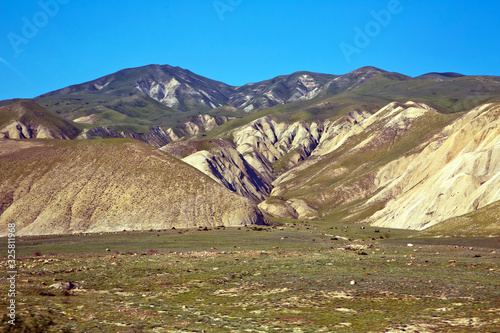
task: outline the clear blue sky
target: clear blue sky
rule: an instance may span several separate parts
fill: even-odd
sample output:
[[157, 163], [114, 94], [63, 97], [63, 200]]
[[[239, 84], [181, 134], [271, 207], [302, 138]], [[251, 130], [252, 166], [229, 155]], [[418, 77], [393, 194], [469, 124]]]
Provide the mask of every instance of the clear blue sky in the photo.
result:
[[[302, 0], [104, 0], [18, 0], [0, 2], [0, 99], [29, 98], [73, 84], [89, 81], [125, 68], [154, 64], [168, 64], [188, 69], [198, 74], [233, 85], [240, 85], [302, 70], [334, 74], [343, 74], [363, 66], [369, 65], [413, 76], [435, 71], [440, 72], [452, 71], [468, 74], [500, 75], [500, 1], [478, 1], [374, 0], [370, 1]], [[372, 13], [378, 13], [378, 22]]]

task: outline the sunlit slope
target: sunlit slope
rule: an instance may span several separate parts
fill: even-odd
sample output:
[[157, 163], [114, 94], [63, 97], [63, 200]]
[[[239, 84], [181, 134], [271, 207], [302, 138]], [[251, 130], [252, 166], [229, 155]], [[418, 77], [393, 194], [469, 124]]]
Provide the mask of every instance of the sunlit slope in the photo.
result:
[[70, 142], [55, 141], [21, 149], [2, 155], [0, 161], [0, 233], [5, 235], [7, 222], [17, 223], [17, 234], [24, 235], [154, 229], [181, 227], [216, 226], [220, 225], [231, 226], [261, 223], [261, 215], [251, 201], [231, 192], [197, 170], [177, 159], [141, 142], [130, 140], [115, 139], [109, 140]]
[[417, 235], [420, 237], [500, 237], [500, 201], [497, 201], [472, 212], [459, 216], [451, 218], [428, 228]]
[[486, 104], [463, 114], [442, 114], [424, 104], [410, 103], [392, 103], [370, 116], [358, 114], [359, 123], [338, 118], [339, 125], [328, 135], [323, 132], [320, 141], [308, 159], [278, 177], [270, 197], [259, 206], [272, 216], [312, 219], [339, 220], [354, 222], [363, 221], [379, 226], [400, 228], [423, 229], [447, 219], [479, 209], [500, 200], [500, 141], [499, 104]]
[[19, 100], [0, 107], [0, 138], [8, 138], [12, 139], [29, 138], [66, 139], [73, 139], [78, 135], [79, 129], [72, 123], [50, 112], [31, 100]]

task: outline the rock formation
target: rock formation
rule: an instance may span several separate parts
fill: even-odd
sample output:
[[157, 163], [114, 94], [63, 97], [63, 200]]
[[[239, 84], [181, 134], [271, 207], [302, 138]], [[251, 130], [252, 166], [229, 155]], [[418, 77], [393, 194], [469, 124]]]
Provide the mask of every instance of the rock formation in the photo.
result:
[[67, 140], [75, 138], [79, 131], [73, 124], [65, 120], [54, 115], [31, 100], [23, 100], [0, 107], [0, 139], [4, 138], [9, 139], [29, 139], [33, 138], [42, 139], [63, 139]]
[[16, 223], [17, 235], [30, 235], [153, 229], [227, 226], [237, 226], [262, 223], [261, 213], [252, 201], [233, 193], [192, 167], [175, 158], [139, 141], [112, 139], [113, 140], [80, 141], [65, 143], [54, 141], [35, 146], [23, 146], [1, 155], [0, 172], [0, 234], [5, 236], [7, 223]]

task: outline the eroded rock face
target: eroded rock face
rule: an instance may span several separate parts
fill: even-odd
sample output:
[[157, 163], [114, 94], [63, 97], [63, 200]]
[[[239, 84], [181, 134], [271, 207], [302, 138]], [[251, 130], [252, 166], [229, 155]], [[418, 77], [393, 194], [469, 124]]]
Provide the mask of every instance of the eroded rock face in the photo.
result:
[[0, 115], [4, 119], [11, 119], [0, 126], [0, 139], [58, 139], [69, 140], [75, 138], [78, 133], [78, 129], [69, 122], [52, 114], [31, 100], [23, 100], [4, 106], [0, 108]]
[[[272, 189], [271, 182], [274, 178], [271, 173], [271, 178], [269, 181], [251, 166], [232, 144], [223, 140], [211, 140], [201, 145], [201, 148], [190, 142], [184, 143], [172, 144], [162, 148], [162, 150], [173, 154], [199, 170], [230, 190], [255, 201], [262, 201], [268, 196]], [[180, 150], [187, 151], [188, 153], [179, 152]], [[180, 149], [178, 148], [182, 146], [186, 146]], [[190, 143], [193, 147], [189, 148]]]
[[244, 156], [249, 156], [249, 159], [256, 159], [251, 156], [253, 150], [257, 152], [262, 156], [272, 163], [280, 159], [291, 152], [296, 153], [291, 155], [286, 163], [286, 168], [291, 168], [299, 162], [308, 157], [317, 146], [323, 130], [323, 125], [316, 123], [309, 124], [305, 122], [297, 122], [289, 125], [284, 123], [277, 123], [268, 117], [264, 117], [256, 120], [240, 129], [233, 132], [234, 141], [239, 151], [246, 153]]
[[219, 116], [215, 117], [207, 114], [202, 114], [204, 115], [199, 115], [195, 117], [190, 121], [185, 123], [182, 127], [182, 131], [184, 131], [186, 136], [190, 137], [191, 136], [195, 136], [201, 133], [209, 131], [217, 127], [222, 124], [226, 123], [228, 120], [235, 119], [230, 117]]
[[289, 199], [289, 200], [278, 202], [274, 201], [265, 201], [259, 204], [259, 208], [264, 212], [272, 216], [285, 216], [289, 218], [302, 219], [316, 219], [319, 215], [314, 208], [310, 207], [304, 200], [298, 199]]
[[[396, 103], [386, 105], [373, 115], [360, 111], [351, 112], [344, 117], [309, 126], [315, 130], [309, 130], [309, 136], [302, 136], [302, 150], [308, 153], [303, 161], [293, 166], [274, 181], [271, 199], [259, 205], [263, 211], [273, 216], [287, 218], [317, 218], [322, 216], [317, 212], [318, 207], [326, 214], [336, 207], [371, 198], [384, 186], [392, 182], [386, 171], [379, 171], [371, 165], [375, 162], [369, 159], [352, 162], [357, 160], [357, 155], [371, 158], [384, 155], [384, 151], [390, 151], [395, 142], [406, 135], [416, 121], [424, 117], [430, 117], [437, 112], [426, 105], [412, 102]], [[404, 168], [409, 164], [403, 157], [400, 161], [387, 164], [387, 168]], [[282, 197], [282, 201], [276, 201], [274, 197]], [[331, 183], [331, 186], [324, 186], [322, 182]], [[291, 132], [298, 126], [290, 126]], [[268, 145], [260, 144], [267, 150]], [[289, 193], [305, 193], [299, 195]], [[337, 155], [330, 155], [338, 151]]]
[[5, 126], [1, 129], [1, 135], [6, 138], [13, 139], [20, 139], [33, 138], [34, 136], [33, 131], [30, 129], [25, 125], [24, 124], [17, 121], [13, 121]]
[[46, 126], [40, 125], [32, 125], [17, 121], [13, 121], [8, 124], [0, 129], [0, 138], [15, 139], [57, 139], [70, 140], [71, 138], [63, 132], [56, 131]]
[[[409, 102], [405, 104], [392, 103], [374, 115], [361, 111], [354, 111], [334, 121], [317, 122], [309, 123], [301, 121], [290, 124], [278, 123], [268, 117], [262, 117], [231, 132], [237, 152], [226, 144], [224, 149], [205, 151], [194, 150], [193, 155], [182, 155], [183, 160], [192, 165], [230, 189], [239, 193], [244, 196], [261, 201], [268, 197], [274, 186], [273, 195], [279, 195], [287, 190], [280, 187], [281, 180], [293, 178], [288, 174], [302, 169], [339, 148], [352, 137], [360, 134], [371, 125], [378, 121], [400, 119], [393, 123], [398, 126], [414, 119], [431, 109], [427, 106]], [[293, 216], [316, 216], [311, 206], [295, 204], [285, 211], [294, 211]], [[295, 208], [302, 207], [308, 207], [299, 214]], [[171, 153], [175, 148], [170, 150], [167, 145], [164, 150]], [[275, 175], [283, 173], [288, 176], [280, 176], [277, 180]], [[241, 165], [243, 172], [237, 171]]]
[[144, 143], [124, 140], [82, 141], [67, 145], [52, 143], [12, 151], [3, 156], [0, 165], [0, 235], [6, 235], [7, 223], [15, 222], [17, 235], [61, 234], [69, 233], [176, 228], [191, 228], [201, 226], [214, 227], [219, 225], [234, 226], [263, 223], [261, 213], [252, 201], [233, 193], [192, 167]]
[[376, 182], [382, 190], [370, 199], [369, 203], [379, 201], [389, 200], [384, 209], [374, 214], [369, 220], [373, 225], [418, 229], [426, 228], [451, 217], [461, 215], [483, 207], [500, 199], [500, 105], [488, 104], [475, 109], [442, 130], [426, 147], [421, 153], [399, 159], [383, 167], [376, 176]]
[[[265, 200], [258, 205], [263, 212], [275, 217], [309, 219], [323, 218], [339, 207], [349, 207], [347, 217], [370, 216], [367, 221], [378, 226], [418, 229], [426, 228], [448, 218], [470, 212], [500, 200], [500, 148], [499, 104], [491, 104], [476, 108], [460, 118], [444, 115], [424, 104], [412, 102], [393, 102], [373, 114], [361, 111], [353, 111], [343, 117], [319, 123], [296, 122], [292, 124], [278, 123], [268, 117], [260, 118], [231, 132], [235, 146], [222, 149], [199, 149], [181, 156], [188, 162], [228, 188], [252, 199]], [[267, 186], [256, 186], [256, 177], [263, 182]]]
[[[207, 114], [203, 114], [195, 117], [190, 121], [183, 124], [179, 129], [180, 133], [176, 133], [172, 128], [164, 129], [160, 127], [151, 127], [147, 133], [137, 134], [139, 133], [122, 132], [118, 132], [108, 127], [96, 127], [89, 130], [85, 130], [79, 137], [79, 139], [108, 138], [129, 138], [134, 139], [151, 144], [153, 146], [159, 148], [168, 144], [169, 143], [174, 142], [186, 137], [191, 137], [211, 130], [234, 118], [229, 117], [219, 116], [215, 117]], [[87, 117], [83, 117], [86, 119], [76, 119], [80, 122], [85, 122]]]
[[[371, 116], [359, 112], [355, 121], [352, 113], [346, 118], [352, 121], [339, 121], [331, 125], [325, 124], [318, 146], [307, 160], [283, 174], [275, 180], [271, 198], [258, 206], [265, 212], [276, 217], [307, 218], [321, 217], [314, 208], [319, 207], [326, 211], [359, 201], [363, 203], [351, 207], [353, 213], [385, 203], [366, 220], [376, 226], [399, 228], [423, 229], [455, 216], [459, 216], [486, 206], [500, 200], [500, 104], [489, 104], [475, 109], [440, 130], [427, 141], [420, 142], [414, 153], [402, 151], [402, 156], [395, 158], [391, 161], [388, 157], [394, 143], [406, 135], [416, 121], [422, 118], [433, 119], [437, 112], [426, 105], [409, 102], [390, 104]], [[354, 156], [372, 151], [378, 153], [379, 160], [388, 161], [378, 167], [373, 167], [373, 161], [364, 159], [360, 165], [352, 165], [350, 169], [334, 163], [318, 168], [326, 156], [337, 149], [342, 149], [343, 153], [338, 157], [339, 161]], [[319, 178], [328, 181], [340, 179], [333, 188], [323, 188], [315, 194], [306, 194], [302, 197], [289, 194], [299, 192], [308, 183], [319, 183]], [[301, 213], [297, 208], [297, 199], [308, 205]], [[279, 201], [273, 198], [287, 196]], [[341, 181], [345, 177], [351, 181]], [[357, 140], [358, 135], [364, 140]], [[348, 145], [344, 147], [349, 142], [357, 143]]]
[[155, 147], [161, 147], [171, 142], [179, 139], [179, 137], [170, 129], [165, 130], [160, 127], [154, 127], [150, 128], [148, 133], [139, 134], [135, 133], [117, 132], [107, 127], [96, 127], [89, 130], [84, 130], [77, 139], [88, 139], [101, 138], [105, 139], [114, 138], [123, 138], [134, 139], [140, 141], [145, 142]]

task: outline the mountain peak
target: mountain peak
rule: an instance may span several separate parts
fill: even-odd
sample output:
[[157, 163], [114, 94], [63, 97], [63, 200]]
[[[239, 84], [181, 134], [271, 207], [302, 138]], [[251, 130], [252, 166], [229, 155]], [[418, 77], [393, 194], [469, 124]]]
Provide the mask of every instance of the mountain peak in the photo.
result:
[[388, 71], [383, 70], [373, 66], [364, 66], [348, 73], [349, 74], [354, 74], [367, 73], [371, 73], [375, 72], [380, 73], [388, 73]]
[[466, 76], [464, 75], [459, 73], [451, 72], [445, 72], [441, 73], [437, 72], [430, 72], [416, 77], [416, 79], [420, 79], [438, 81], [443, 81], [458, 78]]

